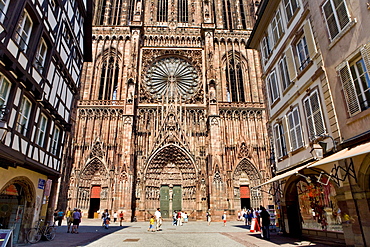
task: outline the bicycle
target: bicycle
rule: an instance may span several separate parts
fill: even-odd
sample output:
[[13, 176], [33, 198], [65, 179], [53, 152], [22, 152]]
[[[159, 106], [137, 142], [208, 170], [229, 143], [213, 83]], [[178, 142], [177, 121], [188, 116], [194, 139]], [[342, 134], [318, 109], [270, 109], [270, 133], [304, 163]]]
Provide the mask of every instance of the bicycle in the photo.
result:
[[53, 225], [49, 225], [49, 223], [44, 224], [46, 225], [40, 226], [43, 219], [39, 219], [35, 228], [31, 228], [27, 233], [26, 238], [28, 242], [32, 244], [37, 242], [40, 241], [41, 237], [43, 236], [49, 241], [53, 240], [54, 239], [56, 234], [56, 230], [54, 224]]

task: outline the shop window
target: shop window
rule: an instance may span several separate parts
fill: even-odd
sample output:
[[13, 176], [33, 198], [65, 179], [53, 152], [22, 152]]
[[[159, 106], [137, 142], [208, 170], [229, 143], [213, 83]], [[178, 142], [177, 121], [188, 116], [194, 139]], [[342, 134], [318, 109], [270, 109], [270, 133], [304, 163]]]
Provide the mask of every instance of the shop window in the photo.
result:
[[343, 215], [336, 199], [336, 192], [334, 186], [325, 178], [321, 178], [320, 182], [312, 182], [308, 183], [302, 180], [297, 183], [297, 190], [301, 216], [302, 228], [307, 229], [311, 229], [329, 231], [335, 231], [342, 232], [342, 219]]
[[287, 115], [289, 130], [290, 144], [291, 150], [295, 150], [303, 146], [304, 142], [303, 143], [303, 138], [301, 124], [299, 112], [298, 107], [295, 107], [292, 111], [287, 114]]
[[365, 64], [370, 64], [370, 61], [366, 61], [366, 49], [364, 49], [361, 54], [362, 55], [351, 61], [346, 61], [343, 65], [343, 67], [339, 69], [339, 73], [342, 83], [343, 89], [345, 96], [347, 104], [348, 111], [350, 116], [354, 115], [369, 108], [370, 106], [370, 78], [368, 68]]
[[32, 30], [33, 26], [33, 22], [30, 16], [27, 11], [24, 11], [19, 21], [18, 26], [15, 33], [15, 39], [20, 49], [21, 49], [25, 52], [26, 52], [28, 47]]
[[52, 137], [51, 146], [51, 153], [55, 155], [57, 155], [58, 150], [58, 146], [60, 134], [60, 129], [57, 127], [55, 127], [54, 130]]
[[285, 10], [287, 16], [288, 22], [291, 19], [298, 8], [299, 6], [297, 0], [284, 0], [284, 4]]
[[272, 104], [280, 98], [279, 89], [275, 71], [272, 71], [268, 77], [267, 79], [269, 91], [270, 92], [269, 97], [270, 95], [271, 104]]
[[9, 81], [5, 76], [0, 73], [0, 120], [4, 118], [5, 112], [6, 107], [10, 91], [11, 87], [11, 83]]
[[281, 158], [287, 155], [286, 143], [285, 139], [284, 130], [282, 123], [279, 123], [274, 125], [274, 132], [275, 138], [276, 152], [277, 158]]
[[350, 19], [348, 11], [345, 0], [328, 0], [323, 4], [322, 8], [330, 37], [331, 41], [332, 40], [350, 23]]
[[31, 110], [32, 108], [32, 104], [31, 102], [27, 97], [23, 96], [21, 104], [19, 111], [18, 119], [17, 124], [16, 130], [20, 133], [24, 135], [28, 134], [27, 133], [30, 119]]
[[325, 127], [323, 119], [322, 111], [320, 102], [317, 89], [316, 91], [311, 92], [304, 100], [304, 106], [306, 114], [307, 120], [308, 129], [310, 140], [314, 139], [318, 136], [325, 133]]
[[36, 142], [39, 146], [43, 147], [44, 145], [45, 138], [46, 134], [46, 130], [48, 121], [48, 119], [45, 115], [41, 114], [40, 121], [38, 125], [37, 137]]

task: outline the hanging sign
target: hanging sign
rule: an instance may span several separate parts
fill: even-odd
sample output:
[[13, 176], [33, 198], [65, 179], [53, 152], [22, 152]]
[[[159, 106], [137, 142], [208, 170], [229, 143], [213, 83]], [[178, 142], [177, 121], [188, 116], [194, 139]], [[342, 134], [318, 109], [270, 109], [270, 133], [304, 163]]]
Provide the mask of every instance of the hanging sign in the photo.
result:
[[46, 181], [43, 179], [39, 179], [38, 184], [38, 189], [44, 189]]

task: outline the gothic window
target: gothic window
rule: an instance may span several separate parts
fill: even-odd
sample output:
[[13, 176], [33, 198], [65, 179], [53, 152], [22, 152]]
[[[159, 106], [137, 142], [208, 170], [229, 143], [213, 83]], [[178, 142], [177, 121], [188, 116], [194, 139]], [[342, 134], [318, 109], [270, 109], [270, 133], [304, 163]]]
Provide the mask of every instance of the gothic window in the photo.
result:
[[113, 56], [110, 56], [103, 62], [101, 70], [100, 83], [98, 99], [101, 100], [113, 100], [117, 99], [117, 93], [118, 77], [119, 67], [118, 63]]
[[229, 98], [228, 101], [237, 102], [241, 102], [245, 101], [243, 76], [242, 67], [241, 63], [237, 60], [233, 58], [232, 58], [227, 61], [226, 70], [227, 91], [230, 96], [230, 100]]
[[247, 28], [246, 21], [246, 15], [243, 3], [243, 0], [240, 0], [239, 2], [240, 12], [242, 25], [243, 29], [246, 29]]
[[128, 18], [127, 18], [129, 23], [133, 20], [135, 4], [135, 0], [128, 0]]
[[229, 0], [223, 0], [223, 18], [224, 28], [227, 29], [232, 29], [232, 18], [231, 5]]
[[168, 20], [168, 0], [158, 0], [158, 4], [157, 21], [160, 22], [167, 22]]
[[120, 25], [121, 23], [121, 19], [122, 1], [124, 0], [112, 0], [111, 3], [110, 13], [109, 15], [108, 24], [113, 25]]
[[99, 22], [96, 24], [100, 25], [103, 25], [104, 23], [105, 12], [106, 10], [107, 4], [107, 0], [102, 0], [99, 2], [98, 11], [98, 18], [100, 18], [96, 21]]
[[178, 0], [178, 22], [185, 23], [189, 22], [188, 21], [188, 1], [186, 0]]

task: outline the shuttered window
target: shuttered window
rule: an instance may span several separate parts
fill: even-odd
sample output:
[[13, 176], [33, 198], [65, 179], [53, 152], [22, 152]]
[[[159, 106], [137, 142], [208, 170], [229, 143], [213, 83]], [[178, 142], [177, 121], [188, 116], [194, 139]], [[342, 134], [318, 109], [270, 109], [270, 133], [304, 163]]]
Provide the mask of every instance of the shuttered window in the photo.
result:
[[286, 155], [287, 155], [286, 143], [284, 133], [284, 129], [282, 124], [280, 123], [274, 125], [275, 144], [275, 146], [277, 158], [280, 158]]
[[279, 89], [276, 76], [276, 72], [274, 71], [272, 71], [269, 76], [268, 79], [268, 85], [270, 93], [271, 104], [272, 104], [280, 97], [279, 94]]
[[308, 65], [310, 61], [309, 52], [307, 44], [306, 38], [304, 35], [297, 43], [296, 48], [299, 61], [299, 70], [301, 71]]
[[270, 48], [269, 39], [267, 35], [262, 39], [261, 45], [261, 49], [264, 60], [265, 61], [267, 61], [269, 57], [271, 50]]
[[291, 150], [295, 150], [303, 146], [303, 138], [301, 124], [299, 111], [297, 106], [292, 111], [287, 114], [287, 117], [289, 130], [290, 144]]
[[331, 41], [332, 40], [345, 28], [350, 21], [350, 19], [348, 11], [345, 0], [327, 0], [323, 5], [322, 9], [326, 22]]
[[298, 8], [298, 5], [297, 0], [284, 0], [284, 4], [287, 17], [288, 21], [291, 19], [295, 12]]
[[280, 76], [283, 88], [285, 90], [291, 83], [289, 76], [289, 74], [288, 70], [286, 57], [284, 56], [279, 62], [279, 68]]
[[274, 44], [276, 45], [283, 34], [284, 33], [284, 29], [282, 23], [281, 17], [280, 10], [278, 9], [273, 19], [272, 18], [271, 24], [272, 36], [274, 40]]
[[323, 117], [322, 113], [321, 106], [317, 90], [314, 90], [309, 96], [304, 99], [304, 104], [307, 120], [308, 129], [309, 137], [312, 141], [317, 136], [325, 133], [325, 126], [323, 121]]

